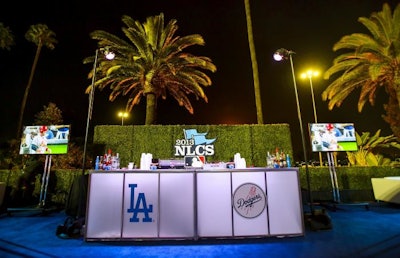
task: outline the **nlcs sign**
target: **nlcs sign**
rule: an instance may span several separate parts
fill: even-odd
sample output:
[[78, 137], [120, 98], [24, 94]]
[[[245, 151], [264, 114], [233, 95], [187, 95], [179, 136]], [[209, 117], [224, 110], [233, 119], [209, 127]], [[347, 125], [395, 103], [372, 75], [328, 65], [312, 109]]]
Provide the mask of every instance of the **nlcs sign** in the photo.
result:
[[184, 133], [185, 139], [180, 139], [176, 140], [175, 146], [175, 156], [193, 156], [197, 155], [202, 156], [210, 156], [214, 155], [214, 145], [212, 144], [217, 138], [211, 139], [206, 139], [206, 135], [209, 133], [198, 133], [196, 129], [184, 129]]

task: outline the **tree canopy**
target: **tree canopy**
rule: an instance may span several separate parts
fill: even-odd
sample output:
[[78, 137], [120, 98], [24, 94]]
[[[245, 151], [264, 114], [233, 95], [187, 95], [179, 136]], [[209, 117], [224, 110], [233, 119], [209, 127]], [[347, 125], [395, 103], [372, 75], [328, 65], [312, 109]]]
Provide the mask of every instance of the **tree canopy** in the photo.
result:
[[333, 64], [325, 73], [325, 79], [334, 79], [323, 92], [322, 95], [323, 100], [328, 101], [328, 106], [330, 110], [335, 107], [340, 107], [343, 102], [350, 94], [356, 90], [360, 92], [357, 108], [360, 113], [367, 102], [374, 106], [378, 90], [384, 89], [388, 97], [388, 102], [384, 106], [387, 115], [382, 117], [390, 126], [395, 136], [400, 138], [400, 109], [399, 105], [400, 95], [400, 4], [398, 4], [392, 14], [391, 7], [385, 2], [381, 11], [372, 13], [370, 18], [361, 17], [357, 20], [361, 23], [369, 30], [370, 34], [356, 33], [344, 36], [333, 46], [333, 51], [341, 51], [339, 56], [335, 58]]
[[[148, 17], [143, 24], [126, 15], [122, 16], [122, 21], [125, 25], [122, 30], [128, 41], [108, 32], [101, 30], [97, 30], [91, 33], [91, 37], [98, 41], [99, 49], [109, 48], [116, 54], [115, 59], [111, 61], [99, 56], [99, 67], [89, 74], [89, 78], [93, 77], [93, 72], [97, 73], [94, 86], [102, 90], [106, 88], [111, 90], [108, 100], [113, 101], [120, 96], [127, 96], [126, 111], [131, 111], [134, 106], [139, 104], [143, 96], [146, 100], [146, 119], [145, 124], [156, 124], [157, 100], [166, 99], [168, 95], [172, 97], [192, 115], [194, 111], [188, 94], [192, 94], [197, 99], [203, 99], [206, 103], [208, 99], [202, 87], [209, 87], [213, 83], [205, 71], [216, 72], [216, 67], [209, 57], [194, 55], [184, 51], [189, 47], [197, 45], [204, 46], [205, 42], [202, 36], [198, 34], [183, 36], [175, 35], [178, 29], [177, 21], [173, 19], [166, 24], [164, 22], [164, 13], [159, 15]], [[95, 61], [93, 57], [84, 58], [84, 63], [90, 63]], [[92, 85], [85, 90], [89, 93]]]

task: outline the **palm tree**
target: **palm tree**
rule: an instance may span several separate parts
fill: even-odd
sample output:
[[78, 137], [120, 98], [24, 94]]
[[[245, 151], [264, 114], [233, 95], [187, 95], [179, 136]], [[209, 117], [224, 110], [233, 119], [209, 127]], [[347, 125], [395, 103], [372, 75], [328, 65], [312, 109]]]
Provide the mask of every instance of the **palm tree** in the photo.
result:
[[4, 26], [4, 24], [2, 23], [0, 23], [0, 48], [3, 49], [10, 50], [12, 45], [16, 44], [15, 43], [13, 34], [9, 27]]
[[249, 46], [251, 57], [253, 73], [254, 83], [255, 97], [256, 103], [257, 119], [257, 123], [259, 124], [263, 124], [262, 102], [261, 99], [260, 90], [258, 68], [258, 64], [257, 62], [253, 34], [251, 16], [250, 5], [249, 0], [244, 0], [246, 15], [247, 27]]
[[359, 88], [360, 94], [358, 102], [358, 111], [361, 112], [365, 104], [368, 102], [373, 106], [379, 89], [383, 88], [388, 95], [388, 102], [384, 107], [387, 115], [382, 118], [389, 124], [394, 135], [400, 140], [400, 109], [399, 105], [400, 95], [400, 4], [397, 5], [392, 16], [391, 8], [386, 2], [383, 6], [382, 11], [372, 13], [370, 18], [361, 17], [357, 20], [362, 23], [369, 31], [371, 35], [356, 33], [342, 37], [333, 47], [333, 51], [344, 50], [351, 50], [350, 52], [344, 53], [335, 58], [333, 64], [325, 73], [324, 78], [329, 79], [333, 74], [338, 74], [330, 85], [326, 88], [322, 94], [323, 100], [328, 100], [328, 106], [331, 111], [335, 106], [339, 107], [349, 94]]
[[[126, 110], [131, 111], [133, 107], [139, 103], [143, 96], [146, 100], [146, 115], [145, 124], [156, 124], [157, 99], [166, 99], [168, 94], [174, 98], [180, 106], [184, 106], [190, 113], [194, 113], [191, 101], [187, 95], [193, 94], [197, 101], [200, 97], [207, 103], [208, 99], [202, 88], [212, 85], [211, 79], [204, 71], [216, 72], [216, 67], [210, 58], [203, 56], [196, 56], [183, 51], [189, 46], [206, 44], [201, 35], [195, 34], [181, 37], [174, 35], [178, 28], [176, 20], [171, 20], [164, 27], [164, 13], [159, 15], [148, 17], [143, 24], [126, 15], [122, 16], [122, 21], [126, 26], [121, 29], [130, 42], [124, 40], [110, 33], [100, 30], [92, 32], [91, 37], [97, 41], [100, 48], [110, 47], [116, 54], [116, 58], [112, 61], [105, 61], [104, 57], [99, 57], [98, 78], [94, 85], [101, 90], [108, 86], [111, 91], [108, 99], [113, 102], [119, 95], [128, 96]], [[84, 63], [89, 63], [94, 61], [93, 57], [85, 58]], [[85, 92], [90, 92], [90, 85]], [[93, 76], [93, 71], [88, 76]]]
[[356, 136], [358, 149], [356, 152], [346, 152], [349, 163], [353, 166], [389, 166], [398, 165], [398, 161], [392, 161], [392, 159], [380, 154], [382, 151], [382, 149], [393, 149], [398, 150], [400, 149], [400, 145], [394, 135], [384, 136], [380, 136], [380, 129], [373, 135], [371, 137], [369, 132], [363, 132], [361, 136], [356, 132]]
[[23, 117], [26, 104], [29, 92], [31, 87], [32, 81], [38, 61], [41, 51], [42, 47], [44, 46], [52, 50], [54, 49], [57, 42], [55, 38], [55, 33], [49, 29], [47, 25], [43, 24], [38, 24], [34, 25], [31, 25], [27, 32], [26, 31], [25, 37], [28, 41], [33, 42], [37, 47], [36, 53], [34, 59], [31, 70], [28, 82], [26, 86], [24, 95], [21, 107], [18, 126], [17, 131], [17, 137], [20, 137], [21, 132], [22, 128]]

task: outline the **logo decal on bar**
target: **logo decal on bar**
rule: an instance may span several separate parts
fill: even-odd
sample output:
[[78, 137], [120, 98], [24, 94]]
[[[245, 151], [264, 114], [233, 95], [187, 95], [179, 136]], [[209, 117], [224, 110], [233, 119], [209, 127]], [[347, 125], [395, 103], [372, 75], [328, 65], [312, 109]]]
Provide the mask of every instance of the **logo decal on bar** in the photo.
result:
[[236, 212], [241, 216], [247, 218], [254, 218], [260, 215], [264, 210], [266, 206], [266, 196], [264, 192], [258, 185], [251, 183], [246, 183], [239, 186], [235, 191], [233, 197], [233, 205]]
[[132, 217], [130, 218], [130, 222], [139, 222], [138, 214], [143, 212], [144, 216], [141, 222], [152, 222], [152, 219], [149, 214], [153, 212], [153, 206], [151, 203], [148, 207], [147, 204], [145, 194], [140, 192], [138, 195], [138, 198], [135, 203], [135, 189], [137, 186], [137, 184], [129, 184], [129, 186], [131, 190], [130, 207], [127, 211], [129, 213], [133, 213]]

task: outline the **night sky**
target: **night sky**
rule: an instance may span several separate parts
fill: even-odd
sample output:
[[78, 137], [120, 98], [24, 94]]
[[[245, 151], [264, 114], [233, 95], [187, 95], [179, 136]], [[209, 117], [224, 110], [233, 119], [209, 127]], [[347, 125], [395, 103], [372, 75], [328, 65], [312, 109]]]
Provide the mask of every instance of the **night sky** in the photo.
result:
[[[98, 29], [107, 31], [126, 39], [121, 30], [121, 15], [128, 15], [143, 23], [146, 17], [164, 13], [166, 22], [177, 18], [179, 28], [176, 35], [200, 34], [205, 38], [206, 46], [186, 49], [192, 53], [210, 57], [217, 66], [217, 73], [209, 73], [214, 85], [204, 90], [210, 103], [193, 99], [194, 115], [191, 115], [172, 98], [159, 102], [158, 124], [257, 124], [251, 62], [247, 36], [244, 0], [206, 0], [198, 1], [184, 0], [78, 1], [35, 1], [27, 2], [13, 1], [0, 9], [0, 22], [9, 27], [15, 36], [16, 44], [10, 51], [0, 49], [0, 81], [3, 97], [0, 103], [3, 112], [0, 134], [1, 140], [15, 137], [20, 105], [28, 79], [36, 48], [34, 44], [26, 40], [24, 36], [30, 25], [44, 23], [55, 33], [58, 43], [53, 51], [43, 47], [33, 81], [24, 118], [25, 126], [33, 123], [35, 114], [43, 110], [43, 106], [52, 101], [63, 111], [64, 123], [71, 124], [71, 136], [82, 137], [85, 133], [88, 99], [84, 91], [91, 81], [87, 77], [92, 65], [84, 65], [82, 61], [85, 57], [94, 55], [97, 41], [91, 39], [88, 34]], [[380, 11], [385, 1], [373, 0], [250, 0], [253, 29], [258, 64], [264, 119], [264, 124], [289, 123], [292, 131], [295, 153], [301, 152], [301, 141], [290, 62], [275, 62], [271, 56], [278, 48], [285, 48], [297, 52], [293, 57], [304, 127], [314, 121], [309, 81], [299, 80], [300, 73], [311, 67], [324, 71], [330, 66], [337, 55], [331, 48], [342, 36], [357, 32], [368, 33], [365, 27], [356, 20], [360, 16], [369, 17], [372, 12]], [[358, 92], [354, 92], [341, 106], [330, 112], [320, 96], [328, 84], [322, 77], [312, 79], [319, 122], [354, 122], [357, 132], [373, 132], [382, 128], [382, 135], [391, 134], [390, 128], [381, 117], [384, 112], [382, 106], [386, 101], [386, 96], [382, 91], [378, 96], [375, 108], [367, 104], [362, 113], [357, 113]], [[125, 108], [126, 99], [122, 98], [113, 102], [108, 101], [108, 91], [97, 91], [95, 97], [92, 125], [120, 124], [121, 120], [116, 114]], [[129, 118], [125, 119], [124, 124], [144, 124], [145, 111], [143, 98], [142, 105], [134, 108]], [[394, 8], [399, 1], [387, 1]]]

